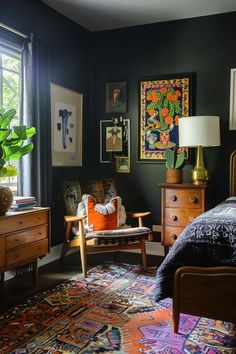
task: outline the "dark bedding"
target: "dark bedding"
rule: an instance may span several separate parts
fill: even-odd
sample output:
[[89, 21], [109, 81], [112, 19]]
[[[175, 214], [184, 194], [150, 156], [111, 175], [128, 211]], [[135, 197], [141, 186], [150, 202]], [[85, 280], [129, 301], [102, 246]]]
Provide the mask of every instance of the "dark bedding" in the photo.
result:
[[236, 198], [232, 197], [221, 203], [214, 208], [206, 212], [198, 217], [188, 225], [178, 238], [158, 270], [156, 277], [156, 287], [154, 293], [156, 301], [162, 300], [167, 297], [172, 297], [173, 278], [176, 270], [182, 266], [236, 266]]

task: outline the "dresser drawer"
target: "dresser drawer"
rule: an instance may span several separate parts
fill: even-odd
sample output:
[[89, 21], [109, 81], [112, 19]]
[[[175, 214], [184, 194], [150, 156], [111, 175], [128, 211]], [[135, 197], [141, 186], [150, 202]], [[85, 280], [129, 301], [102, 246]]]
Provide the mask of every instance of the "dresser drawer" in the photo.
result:
[[175, 208], [180, 208], [178, 207], [184, 208], [197, 209], [202, 207], [201, 191], [196, 189], [187, 190], [167, 189], [166, 188], [165, 195], [165, 205], [166, 207]]
[[185, 226], [186, 225], [202, 213], [202, 210], [200, 209], [186, 209], [170, 208], [166, 208], [165, 211], [165, 225], [181, 226]]
[[33, 243], [32, 244], [16, 248], [14, 250], [7, 252], [7, 266], [9, 266], [19, 262], [21, 262], [25, 260], [36, 258], [45, 254], [48, 252], [48, 240], [46, 239], [44, 240]]
[[17, 213], [4, 218], [4, 221], [0, 220], [0, 234], [3, 234], [24, 230], [31, 227], [46, 224], [48, 224], [48, 213], [45, 209], [45, 211], [34, 212], [30, 213]]
[[7, 250], [20, 246], [21, 246], [47, 238], [48, 232], [48, 227], [47, 225], [43, 225], [41, 226], [17, 233], [6, 237], [6, 244]]
[[165, 227], [164, 240], [162, 240], [162, 243], [168, 246], [169, 246], [173, 245], [176, 240], [181, 233], [185, 228], [185, 227], [178, 226], [178, 227], [167, 226]]
[[4, 266], [5, 264], [5, 238], [3, 237], [1, 238], [0, 239], [0, 268]]

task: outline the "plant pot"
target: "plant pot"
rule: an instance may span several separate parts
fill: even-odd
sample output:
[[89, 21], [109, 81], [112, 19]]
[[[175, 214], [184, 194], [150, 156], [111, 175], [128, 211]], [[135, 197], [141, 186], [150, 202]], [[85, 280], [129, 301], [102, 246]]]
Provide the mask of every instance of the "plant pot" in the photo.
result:
[[183, 170], [181, 169], [167, 169], [166, 180], [167, 183], [174, 184], [179, 184], [183, 183]]
[[5, 215], [6, 213], [10, 208], [12, 204], [13, 200], [13, 195], [11, 189], [7, 187], [1, 186], [0, 187], [0, 216]]

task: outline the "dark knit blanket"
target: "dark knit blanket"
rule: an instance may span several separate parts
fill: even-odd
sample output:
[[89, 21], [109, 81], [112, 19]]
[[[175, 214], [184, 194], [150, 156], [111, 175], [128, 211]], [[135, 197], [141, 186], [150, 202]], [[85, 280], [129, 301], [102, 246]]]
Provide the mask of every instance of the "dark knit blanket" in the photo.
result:
[[219, 204], [214, 208], [206, 212], [198, 217], [188, 225], [178, 238], [158, 270], [156, 277], [156, 287], [154, 293], [156, 302], [167, 297], [172, 297], [173, 279], [175, 271], [182, 266], [236, 266], [236, 198], [232, 197]]

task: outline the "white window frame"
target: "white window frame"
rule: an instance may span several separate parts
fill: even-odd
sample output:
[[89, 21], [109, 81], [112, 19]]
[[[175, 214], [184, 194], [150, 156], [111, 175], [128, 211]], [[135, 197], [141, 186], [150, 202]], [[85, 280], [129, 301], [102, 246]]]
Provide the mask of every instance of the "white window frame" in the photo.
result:
[[[21, 48], [10, 43], [0, 40], [0, 107], [2, 108], [9, 109], [9, 107], [4, 107], [3, 102], [3, 71], [11, 72], [17, 75], [19, 75], [19, 90], [17, 94], [18, 94], [18, 103], [17, 107], [13, 107], [16, 109], [17, 113], [13, 120], [11, 125], [20, 125], [20, 114], [21, 92], [21, 82], [22, 78], [21, 67], [22, 54]], [[2, 66], [2, 56], [3, 54], [10, 57], [20, 60], [19, 71], [19, 72]], [[0, 183], [1, 185], [9, 187], [12, 191], [15, 196], [17, 193], [17, 183], [18, 179], [17, 176], [15, 177], [4, 177], [0, 178]], [[15, 162], [14, 162], [18, 168], [18, 164], [16, 160]]]

